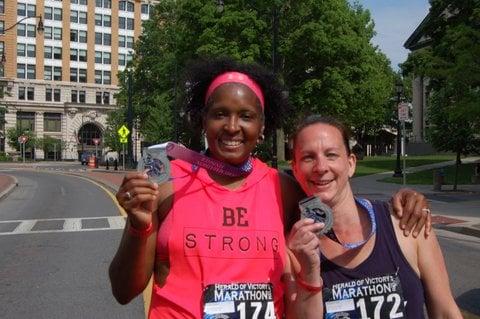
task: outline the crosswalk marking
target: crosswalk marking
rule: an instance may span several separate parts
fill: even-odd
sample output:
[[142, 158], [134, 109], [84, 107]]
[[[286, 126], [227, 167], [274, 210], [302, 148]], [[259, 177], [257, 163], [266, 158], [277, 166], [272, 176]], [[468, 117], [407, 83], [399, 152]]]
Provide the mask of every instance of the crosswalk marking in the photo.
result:
[[[4, 220], [0, 221], [0, 236], [7, 235], [31, 234], [40, 233], [48, 233], [71, 232], [96, 231], [105, 230], [119, 230], [124, 228], [125, 224], [125, 218], [121, 216], [106, 216], [104, 217], [94, 217], [72, 218], [58, 218], [46, 219], [24, 220]], [[64, 223], [58, 223], [61, 225], [58, 229], [38, 230], [34, 230], [38, 222], [49, 222], [51, 221], [59, 221]], [[104, 222], [101, 227], [93, 227], [83, 226], [87, 224], [82, 221], [95, 221]], [[14, 226], [13, 230], [5, 231], [1, 230], [3, 225], [13, 225]], [[108, 227], [104, 227], [104, 223], [108, 225]], [[92, 223], [88, 224], [92, 226]]]

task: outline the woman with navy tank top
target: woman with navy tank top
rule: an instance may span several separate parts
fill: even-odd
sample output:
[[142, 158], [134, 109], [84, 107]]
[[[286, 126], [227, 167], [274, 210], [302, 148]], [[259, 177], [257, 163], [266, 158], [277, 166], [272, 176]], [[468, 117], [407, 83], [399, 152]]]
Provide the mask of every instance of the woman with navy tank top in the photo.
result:
[[309, 218], [302, 219], [295, 224], [288, 239], [288, 246], [291, 252], [288, 270], [292, 279], [287, 285], [287, 310], [292, 317], [300, 318], [424, 318], [424, 304], [430, 318], [462, 318], [452, 295], [444, 260], [437, 240], [434, 234], [430, 236], [406, 237], [402, 235], [398, 218], [392, 214], [389, 205], [383, 202], [371, 202], [365, 199], [354, 197], [349, 182], [355, 171], [356, 158], [349, 150], [349, 137], [344, 125], [331, 117], [309, 116], [298, 128], [293, 138], [293, 173], [308, 196], [314, 195], [331, 208], [333, 216], [333, 226], [330, 231], [321, 230], [329, 224], [321, 223]]

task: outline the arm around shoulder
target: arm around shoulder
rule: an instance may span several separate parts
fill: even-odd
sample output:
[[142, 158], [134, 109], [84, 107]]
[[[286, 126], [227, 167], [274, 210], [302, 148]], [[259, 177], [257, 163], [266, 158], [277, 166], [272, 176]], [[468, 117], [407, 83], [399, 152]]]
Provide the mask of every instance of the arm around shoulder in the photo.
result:
[[449, 279], [443, 255], [435, 234], [433, 231], [428, 238], [421, 236], [417, 237], [418, 249], [418, 263], [421, 279], [425, 290], [427, 310], [430, 318], [447, 318], [451, 319], [462, 318], [460, 311], [454, 299], [450, 286]]

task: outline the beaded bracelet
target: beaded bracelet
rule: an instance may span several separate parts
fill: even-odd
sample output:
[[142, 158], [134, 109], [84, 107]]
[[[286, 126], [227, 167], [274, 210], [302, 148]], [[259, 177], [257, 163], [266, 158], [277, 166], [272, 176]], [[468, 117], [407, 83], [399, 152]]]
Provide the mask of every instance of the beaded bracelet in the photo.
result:
[[130, 221], [130, 224], [128, 228], [128, 233], [134, 237], [142, 238], [146, 237], [151, 234], [153, 230], [153, 225], [151, 221], [146, 228], [141, 230], [139, 230], [132, 225]]
[[313, 286], [307, 283], [304, 280], [303, 281], [297, 273], [296, 279], [296, 283], [303, 289], [309, 292], [316, 293], [322, 291], [323, 287], [323, 283], [319, 286]]

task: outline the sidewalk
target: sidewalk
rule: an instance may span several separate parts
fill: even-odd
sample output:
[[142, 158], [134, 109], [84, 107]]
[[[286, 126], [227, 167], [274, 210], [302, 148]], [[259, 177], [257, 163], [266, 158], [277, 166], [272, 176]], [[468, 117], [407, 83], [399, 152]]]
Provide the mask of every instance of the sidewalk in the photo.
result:
[[[434, 227], [448, 230], [472, 236], [480, 237], [480, 184], [466, 185], [458, 185], [457, 191], [452, 191], [453, 185], [443, 185], [441, 191], [433, 191], [433, 185], [408, 185], [408, 174], [406, 187], [422, 193], [428, 198], [432, 211], [433, 221]], [[379, 180], [393, 175], [393, 171], [353, 178], [351, 181], [353, 192], [358, 195], [373, 199], [388, 200], [394, 192], [398, 191], [404, 185], [389, 183], [379, 182]], [[455, 161], [451, 161], [407, 168], [408, 172], [421, 171], [453, 165]], [[462, 163], [480, 162], [480, 157], [471, 157], [462, 159]]]

